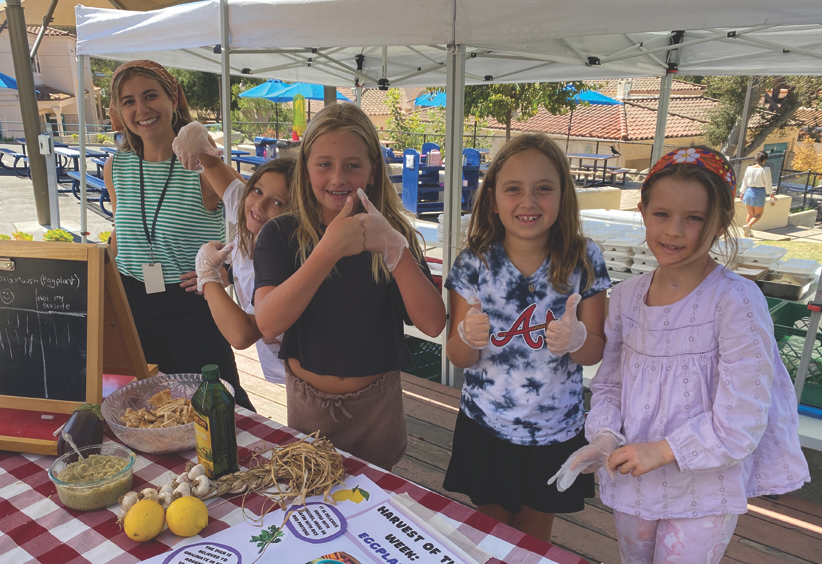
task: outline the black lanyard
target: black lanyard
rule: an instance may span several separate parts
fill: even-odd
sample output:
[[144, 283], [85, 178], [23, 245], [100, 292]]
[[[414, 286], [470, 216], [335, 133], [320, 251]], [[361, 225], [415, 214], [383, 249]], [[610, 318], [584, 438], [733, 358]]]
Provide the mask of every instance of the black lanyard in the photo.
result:
[[150, 248], [150, 264], [154, 265], [152, 240], [155, 238], [156, 230], [156, 224], [160, 209], [167, 191], [172, 175], [174, 165], [177, 155], [173, 155], [170, 165], [167, 179], [159, 198], [152, 223], [151, 232], [149, 232], [146, 215], [145, 206], [145, 193], [142, 161], [139, 157], [140, 186], [141, 204], [141, 213], [144, 232]]

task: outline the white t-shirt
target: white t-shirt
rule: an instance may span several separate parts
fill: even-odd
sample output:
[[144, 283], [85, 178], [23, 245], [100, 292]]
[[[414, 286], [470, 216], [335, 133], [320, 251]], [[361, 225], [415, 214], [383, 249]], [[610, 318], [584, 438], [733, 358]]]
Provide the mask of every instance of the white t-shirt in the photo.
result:
[[[235, 291], [240, 305], [246, 313], [254, 315], [254, 308], [252, 301], [254, 290], [255, 275], [252, 259], [243, 255], [239, 248], [239, 241], [235, 239], [235, 247], [231, 253], [231, 257]], [[257, 341], [256, 346], [263, 373], [267, 381], [274, 383], [281, 384], [285, 382], [285, 371], [282, 362], [278, 357], [281, 344], [265, 344], [262, 339]], [[228, 220], [236, 226], [238, 215], [238, 210], [245, 186], [240, 180], [234, 180], [227, 188], [223, 198]]]

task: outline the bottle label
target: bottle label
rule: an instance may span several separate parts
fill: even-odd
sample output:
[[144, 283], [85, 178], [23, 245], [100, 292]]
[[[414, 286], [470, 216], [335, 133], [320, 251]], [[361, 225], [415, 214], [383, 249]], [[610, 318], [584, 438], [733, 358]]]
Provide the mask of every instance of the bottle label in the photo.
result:
[[196, 443], [196, 449], [198, 457], [198, 462], [205, 468], [207, 476], [212, 479], [214, 478], [213, 452], [210, 421], [195, 410], [194, 411], [194, 419]]

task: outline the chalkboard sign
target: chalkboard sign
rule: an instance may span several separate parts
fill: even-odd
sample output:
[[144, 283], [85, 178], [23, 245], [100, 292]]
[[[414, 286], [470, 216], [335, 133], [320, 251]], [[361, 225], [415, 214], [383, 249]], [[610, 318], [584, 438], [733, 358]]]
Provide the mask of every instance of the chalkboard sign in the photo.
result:
[[88, 263], [83, 261], [51, 260], [31, 258], [14, 258], [13, 269], [0, 270], [0, 377], [0, 395], [84, 402], [86, 392], [87, 323], [88, 319]]
[[[0, 241], [0, 422], [0, 450], [56, 454], [56, 440], [44, 439], [42, 430], [19, 413], [68, 414], [84, 403], [102, 403], [103, 374], [128, 375], [141, 379], [151, 376], [143, 354], [114, 259], [106, 245], [41, 242]], [[42, 424], [57, 427], [52, 419]]]

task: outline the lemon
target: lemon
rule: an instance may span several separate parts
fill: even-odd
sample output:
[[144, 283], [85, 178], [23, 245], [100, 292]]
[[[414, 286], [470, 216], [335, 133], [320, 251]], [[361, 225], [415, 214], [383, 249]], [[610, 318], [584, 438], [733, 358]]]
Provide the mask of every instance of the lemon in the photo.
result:
[[337, 502], [348, 500], [350, 500], [352, 496], [352, 490], [348, 489], [344, 489], [336, 492], [332, 494], [332, 498]]
[[177, 499], [170, 504], [166, 511], [166, 522], [170, 530], [176, 535], [184, 537], [194, 536], [207, 526], [208, 522], [208, 510], [205, 504], [198, 498], [191, 496], [186, 496]]
[[164, 512], [162, 506], [158, 503], [151, 500], [145, 499], [138, 502], [130, 508], [125, 517], [124, 522], [124, 530], [128, 537], [139, 542], [144, 542], [152, 539], [160, 533], [163, 528], [164, 522]]

